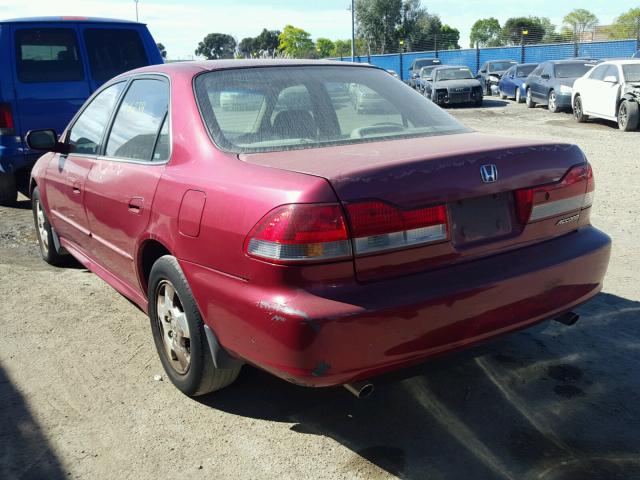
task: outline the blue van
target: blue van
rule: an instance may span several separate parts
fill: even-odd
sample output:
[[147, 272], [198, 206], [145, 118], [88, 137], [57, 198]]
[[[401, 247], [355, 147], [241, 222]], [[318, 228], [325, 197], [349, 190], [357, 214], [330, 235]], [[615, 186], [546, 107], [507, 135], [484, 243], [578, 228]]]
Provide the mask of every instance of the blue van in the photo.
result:
[[123, 72], [146, 65], [163, 63], [162, 57], [146, 25], [128, 21], [80, 17], [40, 17], [0, 20], [0, 205], [15, 204], [18, 189], [27, 177], [39, 154], [28, 149], [24, 137], [29, 130], [53, 128], [60, 134], [82, 104], [98, 87], [111, 78]]

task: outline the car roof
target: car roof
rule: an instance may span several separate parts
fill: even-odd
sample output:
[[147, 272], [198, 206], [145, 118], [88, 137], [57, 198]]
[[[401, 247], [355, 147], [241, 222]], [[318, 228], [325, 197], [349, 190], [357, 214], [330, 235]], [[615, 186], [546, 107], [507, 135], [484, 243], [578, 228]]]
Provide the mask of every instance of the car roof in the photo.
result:
[[466, 65], [442, 65], [436, 67], [436, 70], [452, 68], [460, 68], [471, 69]]
[[378, 70], [382, 70], [378, 67], [367, 63], [357, 63], [327, 60], [289, 59], [224, 59], [222, 60], [209, 60], [197, 61], [177, 62], [146, 66], [123, 73], [119, 77], [142, 73], [163, 73], [168, 75], [175, 74], [195, 74], [200, 72], [222, 70], [248, 68], [273, 67], [318, 66], [338, 66], [346, 68], [372, 68]]
[[512, 59], [494, 59], [496, 60], [492, 60], [485, 62], [488, 63], [506, 62], [516, 62], [516, 63], [518, 62]]
[[544, 63], [556, 64], [573, 63], [583, 63], [596, 64], [600, 61], [595, 59], [576, 58], [572, 58], [570, 59], [554, 60], [550, 60]]
[[621, 65], [632, 64], [640, 64], [640, 59], [632, 58], [628, 58], [626, 59], [617, 59], [607, 60], [599, 64], [599, 65], [606, 64]]
[[140, 22], [131, 21], [129, 20], [115, 19], [96, 17], [74, 16], [43, 16], [39, 17], [27, 17], [7, 19], [0, 19], [0, 23], [55, 23], [66, 22], [101, 23], [112, 23], [135, 24]]

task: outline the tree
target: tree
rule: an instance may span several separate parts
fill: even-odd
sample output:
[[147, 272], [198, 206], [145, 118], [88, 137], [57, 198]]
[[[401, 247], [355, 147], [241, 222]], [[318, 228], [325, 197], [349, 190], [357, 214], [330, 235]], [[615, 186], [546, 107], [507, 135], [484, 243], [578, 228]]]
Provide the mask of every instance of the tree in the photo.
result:
[[325, 38], [318, 38], [316, 41], [316, 50], [320, 58], [325, 58], [330, 57], [335, 55], [335, 46], [334, 42], [329, 39]]
[[621, 39], [640, 38], [640, 7], [632, 8], [615, 19], [613, 24], [608, 30], [609, 37], [615, 39]]
[[351, 40], [336, 40], [334, 43], [334, 55], [338, 57], [346, 57], [351, 55]]
[[156, 43], [157, 47], [163, 59], [166, 59], [167, 57], [167, 52], [165, 46], [161, 43]]
[[576, 9], [566, 15], [563, 19], [563, 25], [573, 31], [574, 40], [583, 40], [584, 33], [592, 29], [597, 25], [599, 21], [596, 15], [585, 9], [579, 8], [581, 9]]
[[398, 30], [400, 26], [402, 18], [402, 10], [403, 4], [402, 0], [356, 0], [355, 7], [355, 12], [358, 36], [366, 42], [369, 53], [386, 53], [398, 50]]
[[256, 44], [256, 39], [252, 37], [247, 37], [242, 39], [238, 45], [238, 49], [241, 55], [245, 58], [252, 58], [256, 55], [258, 50]]
[[471, 47], [493, 47], [502, 45], [502, 40], [501, 36], [502, 32], [502, 28], [498, 20], [491, 16], [490, 18], [480, 19], [475, 22], [471, 28], [470, 37]]
[[314, 44], [310, 37], [309, 33], [300, 28], [295, 27], [291, 25], [286, 25], [279, 37], [279, 44], [278, 49], [283, 53], [290, 57], [297, 58], [302, 58], [311, 56], [314, 52]]
[[502, 36], [505, 41], [512, 45], [541, 43], [546, 33], [545, 21], [537, 17], [518, 17], [510, 18], [504, 23]]
[[198, 48], [195, 50], [195, 54], [203, 56], [208, 59], [214, 59], [233, 58], [234, 56], [236, 45], [236, 40], [230, 35], [218, 33], [210, 33], [198, 44]]
[[459, 30], [449, 26], [445, 24], [440, 29], [440, 31], [437, 36], [437, 49], [442, 50], [459, 49], [460, 47], [459, 43], [460, 35]]
[[281, 32], [277, 30], [267, 30], [265, 27], [260, 34], [255, 38], [255, 47], [262, 55], [266, 55], [272, 57], [275, 53], [279, 46], [279, 36]]

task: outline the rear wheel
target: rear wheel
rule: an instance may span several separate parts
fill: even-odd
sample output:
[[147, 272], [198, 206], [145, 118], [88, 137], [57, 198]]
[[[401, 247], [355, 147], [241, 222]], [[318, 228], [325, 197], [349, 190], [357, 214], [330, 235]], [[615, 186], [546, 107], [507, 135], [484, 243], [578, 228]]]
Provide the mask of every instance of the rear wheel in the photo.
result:
[[236, 379], [240, 371], [240, 365], [225, 369], [215, 368], [204, 329], [203, 321], [185, 277], [175, 257], [166, 255], [155, 261], [150, 274], [148, 292], [150, 322], [155, 344], [166, 374], [177, 388], [188, 396], [202, 395], [226, 387]]
[[620, 130], [625, 131], [632, 131], [637, 129], [640, 121], [640, 115], [638, 103], [624, 99], [620, 104], [618, 111], [618, 125]]
[[529, 108], [535, 108], [536, 104], [533, 100], [531, 93], [531, 89], [529, 87], [526, 91], [526, 106]]
[[557, 98], [556, 94], [554, 90], [551, 90], [548, 95], [548, 110], [552, 113], [557, 113], [559, 110], [557, 103]]
[[576, 95], [573, 102], [573, 115], [575, 120], [579, 123], [584, 123], [588, 120], [588, 116], [584, 114], [582, 103], [580, 95]]
[[51, 265], [58, 266], [62, 264], [65, 259], [65, 255], [59, 253], [56, 249], [54, 238], [54, 234], [43, 206], [40, 197], [39, 189], [37, 186], [32, 193], [32, 208], [37, 237], [42, 258]]
[[509, 97], [501, 90], [499, 90], [499, 93], [500, 99], [505, 100]]
[[13, 173], [0, 173], [0, 206], [12, 206], [16, 204], [18, 194], [16, 178]]

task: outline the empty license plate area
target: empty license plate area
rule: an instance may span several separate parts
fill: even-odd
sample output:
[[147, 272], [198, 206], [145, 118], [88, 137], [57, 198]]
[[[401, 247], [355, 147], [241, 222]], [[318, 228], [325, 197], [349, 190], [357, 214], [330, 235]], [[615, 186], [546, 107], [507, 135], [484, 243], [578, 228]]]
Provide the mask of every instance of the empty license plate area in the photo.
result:
[[455, 245], [462, 245], [492, 239], [509, 235], [513, 233], [515, 224], [513, 196], [511, 192], [506, 192], [471, 199], [467, 199], [449, 203], [449, 209], [452, 225], [452, 239]]

